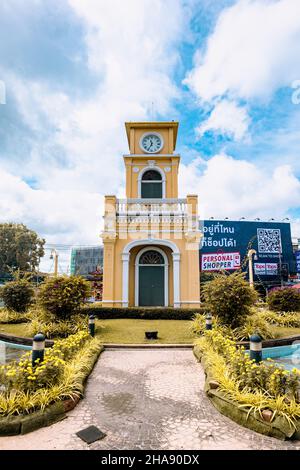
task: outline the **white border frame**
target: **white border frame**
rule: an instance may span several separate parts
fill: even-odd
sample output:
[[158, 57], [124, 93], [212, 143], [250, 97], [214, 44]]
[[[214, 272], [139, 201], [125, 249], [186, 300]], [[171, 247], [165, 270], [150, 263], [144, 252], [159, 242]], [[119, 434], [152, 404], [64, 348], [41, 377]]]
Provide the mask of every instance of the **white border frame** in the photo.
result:
[[[160, 152], [164, 146], [164, 141], [163, 137], [160, 133], [152, 131], [153, 132], [149, 131], [149, 132], [143, 134], [140, 139], [139, 142], [139, 146], [142, 151], [149, 155], [154, 155]], [[145, 139], [143, 138], [149, 135], [154, 135], [160, 138], [161, 140], [161, 145], [159, 149], [157, 151], [153, 152], [148, 151], [145, 149], [144, 148], [142, 144], [142, 140]]]
[[[158, 172], [161, 175], [162, 179], [161, 181], [162, 185], [162, 198], [166, 197], [166, 177], [165, 173], [162, 169], [157, 166], [152, 166], [148, 165], [141, 170], [140, 171], [138, 175], [138, 198], [142, 199], [141, 196], [142, 182], [142, 178], [144, 173], [149, 170], [153, 170]], [[157, 200], [160, 200], [161, 198], [157, 198]]]
[[161, 249], [157, 247], [149, 246], [140, 250], [136, 256], [135, 265], [135, 306], [138, 307], [139, 305], [139, 271], [140, 263], [139, 263], [141, 255], [144, 253], [151, 250], [156, 251], [162, 255], [164, 259], [164, 306], [166, 307], [168, 306], [169, 292], [168, 283], [169, 277], [168, 273], [169, 271], [169, 267], [168, 258], [165, 252]]

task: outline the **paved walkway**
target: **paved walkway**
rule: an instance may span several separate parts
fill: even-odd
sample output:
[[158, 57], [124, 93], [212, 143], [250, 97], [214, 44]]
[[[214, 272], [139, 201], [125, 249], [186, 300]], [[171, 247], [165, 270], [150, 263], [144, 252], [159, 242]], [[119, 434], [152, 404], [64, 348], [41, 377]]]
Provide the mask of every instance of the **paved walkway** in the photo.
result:
[[[147, 349], [131, 350], [107, 350], [101, 356], [88, 382], [85, 399], [71, 412], [65, 420], [51, 426], [23, 436], [7, 437], [0, 438], [0, 449], [154, 449], [290, 449], [300, 449], [300, 442], [284, 442], [261, 435], [241, 427], [219, 413], [211, 404], [203, 392], [204, 378], [203, 370], [193, 357], [191, 350], [183, 349]], [[88, 446], [74, 434], [89, 425], [95, 425], [108, 434], [106, 438]]]

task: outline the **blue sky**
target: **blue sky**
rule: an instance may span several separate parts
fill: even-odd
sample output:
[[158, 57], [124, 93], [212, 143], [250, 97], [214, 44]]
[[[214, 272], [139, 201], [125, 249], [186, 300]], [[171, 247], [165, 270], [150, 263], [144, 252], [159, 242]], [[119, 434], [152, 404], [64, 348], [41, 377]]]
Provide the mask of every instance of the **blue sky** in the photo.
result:
[[178, 120], [180, 125], [177, 149], [181, 154], [180, 195], [193, 192], [199, 195], [201, 217], [282, 219], [288, 216], [292, 221], [293, 235], [300, 237], [300, 68], [300, 0], [113, 0], [109, 2], [100, 0], [2, 0], [0, 7], [0, 158], [0, 221], [24, 222], [51, 243], [85, 245], [98, 243], [102, 223], [103, 195], [109, 193], [124, 195], [124, 177], [122, 155], [128, 151], [124, 127], [125, 120]]

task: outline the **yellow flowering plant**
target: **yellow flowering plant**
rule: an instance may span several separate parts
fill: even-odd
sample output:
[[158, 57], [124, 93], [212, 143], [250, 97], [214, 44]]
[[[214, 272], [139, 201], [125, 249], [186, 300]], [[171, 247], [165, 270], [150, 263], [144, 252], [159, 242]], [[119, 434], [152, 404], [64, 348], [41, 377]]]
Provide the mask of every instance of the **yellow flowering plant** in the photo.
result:
[[225, 360], [228, 372], [231, 378], [237, 382], [239, 390], [246, 390], [249, 392], [254, 392], [261, 391], [275, 398], [284, 395], [293, 399], [298, 399], [297, 391], [300, 387], [300, 371], [296, 369], [289, 371], [284, 370], [284, 368], [277, 365], [271, 359], [259, 364], [255, 363], [245, 352], [244, 347], [237, 347], [234, 341], [222, 335], [218, 330], [205, 331], [205, 339], [208, 345], [212, 347], [214, 351], [221, 355]]
[[31, 359], [31, 352], [26, 352], [19, 361], [15, 361], [0, 368], [0, 383], [3, 384], [6, 390], [12, 390], [33, 391], [43, 387], [50, 387], [59, 384], [63, 374], [66, 361], [70, 360], [78, 350], [82, 347], [89, 337], [89, 335], [86, 331], [82, 331], [74, 335], [69, 336], [67, 339], [56, 341], [53, 347], [45, 349], [44, 359], [42, 362], [36, 361], [36, 365], [33, 367]]

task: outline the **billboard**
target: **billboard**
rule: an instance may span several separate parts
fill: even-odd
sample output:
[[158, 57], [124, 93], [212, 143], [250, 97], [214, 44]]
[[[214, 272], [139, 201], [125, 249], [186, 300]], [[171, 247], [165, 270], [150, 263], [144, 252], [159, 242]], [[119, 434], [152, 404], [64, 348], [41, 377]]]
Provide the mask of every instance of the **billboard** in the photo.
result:
[[296, 262], [296, 269], [297, 273], [300, 273], [300, 250], [299, 250], [295, 252]]
[[[290, 225], [288, 222], [237, 221], [221, 220], [205, 220], [200, 222], [200, 229], [203, 235], [200, 245], [200, 270], [207, 271], [226, 270], [230, 272], [239, 269], [233, 262], [233, 255], [238, 254], [240, 258], [240, 266], [244, 271], [248, 271], [248, 263], [247, 254], [249, 249], [256, 249], [256, 257], [253, 261], [254, 278], [271, 284], [279, 281], [281, 276], [286, 277], [290, 274], [296, 274], [296, 265], [292, 245]], [[218, 260], [217, 256], [221, 257], [220, 268], [216, 268]], [[300, 269], [300, 250], [298, 264]], [[226, 256], [229, 256], [229, 260], [226, 260]]]

